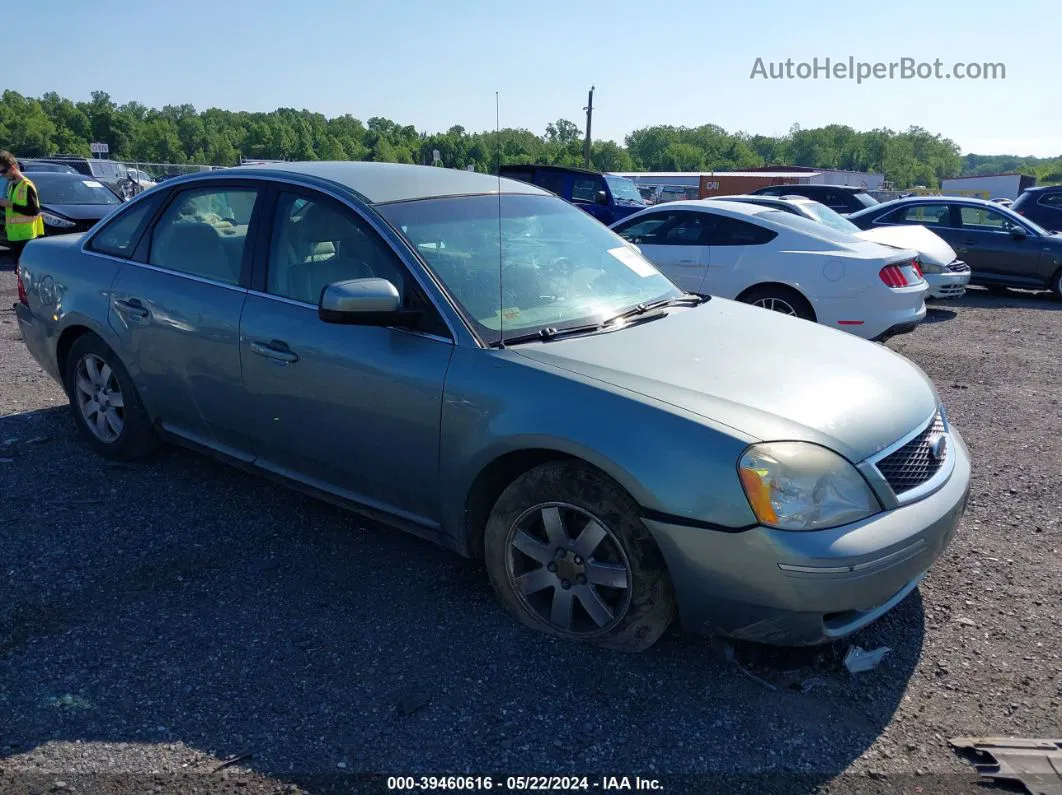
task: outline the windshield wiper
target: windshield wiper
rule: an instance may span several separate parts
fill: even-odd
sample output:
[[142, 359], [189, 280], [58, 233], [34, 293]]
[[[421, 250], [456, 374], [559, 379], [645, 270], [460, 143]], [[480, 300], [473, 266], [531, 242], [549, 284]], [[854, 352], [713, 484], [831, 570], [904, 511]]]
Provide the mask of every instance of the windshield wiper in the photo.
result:
[[601, 328], [623, 320], [644, 314], [652, 310], [668, 306], [684, 304], [695, 306], [699, 305], [709, 300], [710, 296], [704, 295], [687, 294], [682, 296], [668, 299], [664, 299], [646, 304], [640, 304], [625, 311], [612, 316], [601, 323]]
[[558, 337], [598, 330], [602, 325], [594, 323], [559, 330], [552, 327], [545, 327], [533, 332], [503, 338], [491, 343], [491, 347], [501, 347], [507, 344], [518, 344], [523, 342], [542, 341], [553, 339]]

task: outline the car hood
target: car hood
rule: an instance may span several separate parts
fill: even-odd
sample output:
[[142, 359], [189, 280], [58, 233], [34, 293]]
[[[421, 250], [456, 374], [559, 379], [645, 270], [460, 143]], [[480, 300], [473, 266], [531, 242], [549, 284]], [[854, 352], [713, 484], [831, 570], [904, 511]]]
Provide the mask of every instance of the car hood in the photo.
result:
[[109, 205], [101, 204], [64, 204], [42, 203], [42, 211], [53, 213], [72, 220], [98, 220], [123, 205], [120, 204]]
[[945, 267], [956, 259], [956, 252], [943, 238], [922, 225], [905, 225], [881, 227], [852, 233], [857, 237], [882, 244], [917, 251], [922, 259], [933, 264]]
[[722, 298], [714, 298], [699, 307], [669, 310], [668, 317], [637, 323], [621, 330], [519, 345], [510, 349], [533, 360], [651, 398], [727, 426], [757, 440], [804, 440], [827, 446], [856, 463], [891, 445], [929, 419], [940, 400], [931, 381], [915, 364], [881, 345], [810, 322]]

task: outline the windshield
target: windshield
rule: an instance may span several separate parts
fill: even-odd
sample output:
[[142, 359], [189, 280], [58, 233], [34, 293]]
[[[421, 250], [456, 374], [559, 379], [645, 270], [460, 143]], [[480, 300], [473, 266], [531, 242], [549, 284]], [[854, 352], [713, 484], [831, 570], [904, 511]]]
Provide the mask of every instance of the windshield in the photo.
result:
[[[488, 195], [428, 199], [377, 206], [377, 210], [416, 247], [480, 337], [488, 343], [515, 336], [549, 328], [560, 330], [600, 322], [639, 304], [681, 297], [685, 294], [626, 242], [586, 212], [554, 196]], [[499, 268], [504, 286], [504, 305], [500, 299]]]
[[628, 201], [643, 205], [644, 201], [641, 193], [633, 181], [622, 177], [606, 175], [605, 178], [613, 196], [618, 201]]
[[92, 205], [103, 205], [120, 204], [121, 200], [103, 184], [90, 178], [75, 178], [59, 174], [41, 173], [34, 176], [33, 181], [37, 188], [41, 204]]
[[851, 232], [842, 231], [820, 222], [812, 220], [804, 216], [795, 214], [780, 210], [769, 210], [757, 215], [755, 218], [783, 224], [817, 238], [831, 242], [847, 245], [862, 241], [854, 240]]
[[832, 209], [822, 204], [815, 202], [801, 203], [816, 220], [839, 231], [854, 234], [860, 231], [859, 227]]
[[852, 195], [856, 198], [854, 199], [865, 207], [870, 207], [875, 206], [880, 203], [866, 192], [857, 192], [853, 191]]

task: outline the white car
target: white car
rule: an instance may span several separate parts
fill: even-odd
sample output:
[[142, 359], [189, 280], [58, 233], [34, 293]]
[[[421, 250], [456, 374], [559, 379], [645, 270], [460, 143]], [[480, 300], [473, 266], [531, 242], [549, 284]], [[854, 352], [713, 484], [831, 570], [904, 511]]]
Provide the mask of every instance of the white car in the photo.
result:
[[612, 225], [611, 229], [640, 250], [644, 256], [681, 288], [693, 293], [708, 294], [736, 300], [793, 315], [875, 341], [912, 330], [925, 318], [928, 286], [917, 264], [917, 252], [881, 245], [783, 211], [747, 203], [717, 200], [677, 201], [640, 211]]
[[864, 230], [825, 205], [802, 196], [739, 195], [722, 197], [723, 200], [745, 202], [778, 209], [819, 222], [864, 239], [903, 249], [912, 249], [918, 252], [919, 266], [929, 286], [927, 298], [942, 299], [958, 298], [964, 295], [972, 274], [969, 265], [958, 259], [955, 250], [941, 237], [923, 225], [896, 225]]

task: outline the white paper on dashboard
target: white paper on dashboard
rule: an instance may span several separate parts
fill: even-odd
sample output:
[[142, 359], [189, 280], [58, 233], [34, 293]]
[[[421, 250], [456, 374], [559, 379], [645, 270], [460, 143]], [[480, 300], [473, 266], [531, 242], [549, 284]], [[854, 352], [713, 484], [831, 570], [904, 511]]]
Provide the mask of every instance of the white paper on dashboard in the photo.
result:
[[656, 269], [646, 260], [635, 252], [625, 246], [621, 246], [608, 250], [609, 255], [610, 254], [637, 274], [642, 277], [648, 277], [657, 273]]

